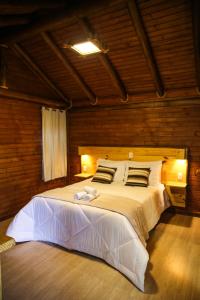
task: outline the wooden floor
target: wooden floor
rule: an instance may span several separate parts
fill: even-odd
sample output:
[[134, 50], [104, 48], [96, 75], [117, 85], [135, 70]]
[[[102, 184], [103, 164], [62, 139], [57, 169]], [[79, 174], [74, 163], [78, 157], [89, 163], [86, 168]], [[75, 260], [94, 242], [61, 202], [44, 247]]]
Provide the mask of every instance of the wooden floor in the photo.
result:
[[39, 242], [31, 242], [20, 244], [2, 254], [3, 300], [9, 300], [13, 299], [28, 300], [36, 299], [41, 300], [68, 300], [79, 300], [83, 299], [90, 300], [118, 300], [116, 299], [125, 300], [155, 299], [164, 300], [200, 300], [200, 218], [180, 215], [173, 215], [169, 213], [165, 213], [155, 230], [152, 231], [148, 243], [148, 250], [150, 254], [150, 260], [146, 274], [145, 287], [145, 294], [140, 291], [125, 277], [120, 273], [100, 260], [86, 255], [75, 252], [71, 252], [59, 247]]
[[5, 233], [10, 222], [11, 222], [12, 218], [11, 218], [9, 219], [8, 219], [4, 221], [0, 222], [0, 244], [1, 244], [11, 239], [5, 235]]

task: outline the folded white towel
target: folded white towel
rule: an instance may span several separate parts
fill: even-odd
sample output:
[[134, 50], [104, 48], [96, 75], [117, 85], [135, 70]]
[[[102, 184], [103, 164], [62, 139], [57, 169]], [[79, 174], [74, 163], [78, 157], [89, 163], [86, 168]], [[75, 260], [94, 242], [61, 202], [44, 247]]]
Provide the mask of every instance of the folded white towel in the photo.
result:
[[85, 186], [84, 188], [84, 192], [85, 191], [89, 194], [96, 196], [97, 196], [98, 193], [96, 188], [89, 186]]
[[80, 191], [82, 192], [78, 192], [74, 194], [74, 200], [82, 200], [86, 195], [87, 197], [87, 192], [85, 191]]
[[97, 197], [94, 195], [90, 194], [86, 194], [81, 200], [87, 201], [91, 201], [95, 199]]

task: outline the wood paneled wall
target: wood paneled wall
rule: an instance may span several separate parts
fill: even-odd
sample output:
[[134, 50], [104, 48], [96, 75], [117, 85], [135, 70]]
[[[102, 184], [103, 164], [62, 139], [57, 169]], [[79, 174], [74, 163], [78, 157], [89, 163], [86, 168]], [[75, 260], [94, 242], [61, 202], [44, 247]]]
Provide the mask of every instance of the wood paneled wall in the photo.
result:
[[[196, 171], [200, 168], [200, 105], [193, 106], [188, 104], [187, 106], [147, 108], [131, 108], [121, 107], [121, 109], [114, 108], [109, 111], [100, 106], [93, 111], [71, 111], [69, 114], [69, 157], [71, 181], [75, 181], [73, 174], [80, 172], [80, 158], [78, 155], [78, 145], [115, 146], [136, 146], [140, 145], [159, 146], [176, 146], [181, 147], [186, 145], [189, 149], [189, 176], [188, 199], [188, 211], [200, 211], [200, 172]], [[65, 178], [46, 183], [42, 181], [41, 131], [41, 106], [37, 104], [28, 103], [21, 101], [1, 98], [0, 117], [0, 220], [14, 214], [23, 206], [28, 202], [33, 195], [46, 190], [67, 184]]]
[[48, 189], [65, 185], [66, 181], [66, 177], [61, 179], [46, 183], [42, 181], [41, 131], [41, 106], [37, 104], [28, 103], [17, 100], [12, 100], [4, 98], [1, 98], [0, 113], [0, 220], [14, 214], [23, 206], [28, 202], [33, 195]]
[[73, 174], [80, 172], [80, 158], [77, 151], [79, 145], [108, 146], [146, 146], [176, 146], [180, 147], [187, 146], [189, 149], [189, 169], [188, 204], [187, 211], [200, 211], [200, 172], [196, 171], [200, 168], [200, 105], [194, 106], [190, 105], [188, 100], [188, 106], [181, 106], [146, 108], [136, 108], [126, 109], [126, 108], [106, 110], [99, 107], [92, 111], [71, 111], [70, 116], [70, 128], [69, 132], [70, 146], [70, 158], [71, 168], [70, 166], [71, 181], [74, 180]]

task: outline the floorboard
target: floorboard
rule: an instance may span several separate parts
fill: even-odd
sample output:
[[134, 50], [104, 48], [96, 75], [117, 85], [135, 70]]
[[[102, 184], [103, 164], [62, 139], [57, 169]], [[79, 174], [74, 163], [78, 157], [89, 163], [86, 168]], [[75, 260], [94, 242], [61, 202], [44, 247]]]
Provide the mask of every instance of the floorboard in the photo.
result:
[[143, 299], [176, 300], [196, 300], [200, 299], [200, 232], [200, 218], [176, 214], [165, 213], [156, 227], [150, 234], [150, 238], [147, 246], [150, 257], [145, 282], [145, 294], [140, 291], [123, 275], [99, 259], [80, 253], [67, 250], [57, 246], [41, 242], [29, 242], [20, 244], [2, 254], [3, 300], [9, 300], [15, 299], [26, 300], [38, 299], [43, 300], [62, 300], [66, 299], [75, 300], [99, 300], [103, 299], [108, 300], [138, 300]]

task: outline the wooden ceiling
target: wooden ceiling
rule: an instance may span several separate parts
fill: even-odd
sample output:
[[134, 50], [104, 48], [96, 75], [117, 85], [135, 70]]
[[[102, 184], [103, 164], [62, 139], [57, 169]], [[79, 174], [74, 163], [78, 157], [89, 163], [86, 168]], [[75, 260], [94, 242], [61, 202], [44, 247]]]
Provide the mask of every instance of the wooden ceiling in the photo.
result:
[[[151, 99], [155, 100], [182, 97], [199, 97], [200, 77], [200, 5], [198, 0], [191, 1], [187, 0], [120, 0], [94, 1], [90, 0], [80, 1], [60, 1], [0, 1], [0, 43], [7, 53], [7, 81], [8, 89], [33, 95], [57, 100], [61, 100], [69, 106], [117, 105]], [[108, 52], [82, 57], [69, 49], [63, 48], [65, 42], [81, 41], [91, 37], [95, 37], [106, 45], [109, 50]]]

